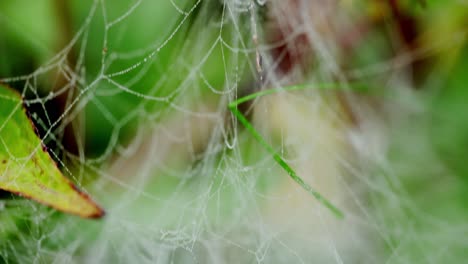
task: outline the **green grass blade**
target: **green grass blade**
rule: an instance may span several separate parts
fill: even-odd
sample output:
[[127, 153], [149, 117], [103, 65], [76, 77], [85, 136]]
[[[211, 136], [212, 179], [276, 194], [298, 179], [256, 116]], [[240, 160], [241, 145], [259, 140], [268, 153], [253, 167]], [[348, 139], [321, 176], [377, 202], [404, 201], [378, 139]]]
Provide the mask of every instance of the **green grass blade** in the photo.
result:
[[238, 105], [263, 96], [281, 92], [299, 90], [310, 88], [319, 89], [336, 89], [339, 87], [342, 89], [364, 90], [367, 88], [362, 85], [354, 85], [346, 87], [342, 87], [338, 84], [332, 83], [324, 83], [326, 84], [312, 85], [299, 85], [265, 90], [248, 95], [231, 102], [228, 106], [229, 109], [249, 132], [272, 156], [277, 163], [286, 171], [291, 178], [314, 197], [324, 206], [330, 210], [337, 218], [342, 219], [344, 218], [344, 213], [334, 205], [331, 202], [305, 182], [274, 149], [261, 135], [238, 109]]

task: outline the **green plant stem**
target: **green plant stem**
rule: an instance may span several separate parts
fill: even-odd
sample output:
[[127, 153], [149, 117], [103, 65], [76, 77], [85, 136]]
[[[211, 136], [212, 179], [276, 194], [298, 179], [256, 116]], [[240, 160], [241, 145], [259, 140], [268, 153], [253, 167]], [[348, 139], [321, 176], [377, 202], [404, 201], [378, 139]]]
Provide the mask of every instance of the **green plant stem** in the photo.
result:
[[[273, 157], [276, 162], [286, 171], [291, 178], [314, 197], [324, 206], [330, 210], [337, 218], [342, 219], [344, 218], [344, 213], [321, 194], [315, 190], [302, 179], [280, 155], [261, 135], [238, 109], [238, 105], [251, 100], [267, 95], [282, 92], [307, 89], [309, 87], [317, 89], [335, 89], [339, 87], [339, 84], [329, 83], [331, 84], [307, 85], [298, 85], [281, 88], [269, 89], [254, 93], [238, 99], [232, 102], [228, 106], [228, 108], [251, 134]], [[366, 87], [359, 85], [353, 85], [347, 87], [354, 90], [360, 90]]]

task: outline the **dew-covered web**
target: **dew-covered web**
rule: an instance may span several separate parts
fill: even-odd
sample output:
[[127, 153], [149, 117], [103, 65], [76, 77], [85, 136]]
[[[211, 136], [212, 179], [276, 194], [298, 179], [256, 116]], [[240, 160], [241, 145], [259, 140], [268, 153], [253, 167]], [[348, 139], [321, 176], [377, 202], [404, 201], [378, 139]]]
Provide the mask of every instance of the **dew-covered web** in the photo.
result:
[[[43, 47], [45, 55], [36, 61], [32, 70], [22, 75], [15, 73], [0, 77], [0, 81], [20, 91], [43, 142], [63, 173], [105, 208], [107, 216], [98, 220], [87, 220], [61, 213], [32, 201], [18, 197], [2, 200], [2, 233], [9, 238], [0, 243], [0, 254], [5, 261], [25, 263], [374, 263], [411, 260], [414, 256], [403, 249], [408, 246], [419, 248], [415, 255], [422, 263], [425, 250], [433, 246], [430, 237], [421, 237], [409, 217], [427, 218], [416, 207], [387, 160], [387, 120], [420, 110], [405, 69], [415, 60], [437, 52], [447, 41], [411, 51], [404, 50], [394, 57], [376, 56], [373, 63], [353, 65], [348, 53], [366, 41], [355, 37], [371, 29], [358, 27], [365, 12], [359, 12], [363, 1], [262, 1], [236, 0], [214, 1], [188, 0], [140, 1], [115, 1], [93, 0], [57, 4], [57, 21], [60, 37], [57, 46]], [[228, 104], [243, 96], [263, 90], [305, 84], [305, 90], [268, 95], [240, 105], [239, 109], [282, 157], [304, 180], [344, 212], [345, 218], [339, 219], [296, 183], [229, 111]], [[383, 25], [376, 41], [385, 41], [388, 50], [399, 50], [393, 32]], [[392, 102], [374, 102], [384, 99], [374, 89], [393, 88]], [[21, 28], [0, 11], [0, 22], [10, 28]], [[314, 84], [336, 83], [333, 91], [316, 90]], [[355, 83], [365, 83], [366, 91], [353, 91]], [[427, 222], [440, 228], [449, 227], [428, 217]], [[41, 42], [40, 36], [29, 36], [29, 42]], [[448, 240], [446, 233], [438, 233], [440, 242]], [[399, 108], [393, 116], [385, 111], [391, 108]], [[396, 99], [404, 96], [411, 104]]]

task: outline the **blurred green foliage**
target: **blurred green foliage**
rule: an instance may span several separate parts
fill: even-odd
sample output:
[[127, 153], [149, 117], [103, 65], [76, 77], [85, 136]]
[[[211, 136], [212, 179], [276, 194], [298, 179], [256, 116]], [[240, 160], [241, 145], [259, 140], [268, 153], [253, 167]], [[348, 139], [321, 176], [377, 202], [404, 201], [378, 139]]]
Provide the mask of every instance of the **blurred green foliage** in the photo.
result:
[[[113, 134], [117, 132], [121, 144], [125, 144], [135, 133], [138, 124], [150, 123], [170, 117], [172, 100], [188, 101], [187, 105], [218, 103], [223, 96], [209, 90], [235, 86], [229, 80], [252, 85], [249, 66], [252, 59], [241, 52], [229, 50], [220, 43], [220, 38], [234, 47], [242, 47], [240, 43], [250, 42], [251, 31], [240, 32], [230, 22], [220, 27], [223, 3], [216, 1], [203, 1], [194, 9], [195, 0], [173, 1], [182, 9], [192, 14], [186, 18], [168, 1], [145, 1], [133, 12], [120, 21], [119, 17], [131, 9], [135, 1], [91, 1], [17, 0], [0, 2], [0, 78], [29, 74], [49, 61], [78, 35], [82, 34], [62, 57], [68, 62], [59, 64], [72, 67], [81, 62], [79, 82], [75, 86], [75, 96], [85, 89], [92, 96], [84, 107], [85, 146], [87, 157], [98, 157], [105, 151]], [[382, 238], [388, 263], [421, 263], [430, 262], [461, 263], [467, 259], [465, 222], [468, 216], [468, 52], [467, 43], [468, 9], [462, 1], [392, 1], [401, 3], [401, 12], [418, 33], [404, 48], [419, 54], [415, 64], [401, 70], [413, 80], [409, 98], [393, 98], [394, 91], [376, 92], [377, 100], [395, 103], [392, 115], [397, 117], [387, 124], [391, 141], [384, 165], [375, 169], [376, 180], [385, 192], [370, 191], [368, 195], [372, 219], [384, 233]], [[62, 244], [73, 244], [76, 234], [81, 234], [79, 250], [98, 237], [98, 231], [105, 224], [87, 222], [25, 203], [16, 206], [13, 200], [0, 215], [0, 254], [5, 261], [14, 260], [20, 256], [34, 256], [38, 241], [49, 250], [64, 250]], [[349, 56], [344, 66], [348, 69], [363, 68], [381, 63], [391, 66], [391, 59], [400, 52], [393, 41], [398, 34], [398, 19], [393, 16], [391, 10], [379, 1], [350, 1], [349, 11], [359, 16], [369, 29], [356, 47], [345, 52]], [[242, 199], [234, 189], [245, 184], [257, 185], [260, 193], [280, 181], [278, 176], [260, 165], [248, 173], [228, 163], [218, 169], [213, 181], [213, 190], [207, 191], [207, 195], [219, 196], [224, 205], [221, 211], [216, 203], [206, 205], [210, 214], [206, 218], [225, 223], [230, 222], [229, 215]], [[115, 212], [120, 216], [142, 225], [155, 220], [147, 217], [147, 208], [157, 209], [166, 205], [161, 202], [173, 199], [171, 205], [187, 206], [211, 179], [181, 179], [165, 171], [153, 173], [169, 176], [154, 178], [143, 190], [158, 194], [160, 201], [128, 196], [133, 212]], [[242, 148], [240, 154], [228, 150], [215, 157], [215, 161], [241, 159], [247, 166], [262, 159], [267, 152], [258, 151], [259, 145], [244, 131], [236, 139]], [[62, 73], [52, 71], [39, 76], [33, 86], [44, 96], [67, 83]], [[363, 79], [370, 87], [384, 87], [390, 77], [384, 72], [371, 74]], [[242, 185], [222, 185], [230, 174], [242, 175]], [[161, 226], [175, 225], [176, 215], [165, 215]], [[52, 237], [48, 236], [59, 222], [68, 223]], [[249, 25], [250, 16], [239, 16], [238, 26]], [[121, 195], [117, 190], [106, 195], [109, 203]], [[10, 83], [17, 90], [24, 90], [25, 82]], [[103, 76], [131, 90], [134, 94], [122, 90]], [[164, 102], [141, 97], [138, 93], [152, 98], [167, 97]], [[45, 262], [55, 258], [46, 254], [39, 257]], [[105, 116], [110, 113], [116, 123], [112, 122]], [[199, 212], [189, 211], [194, 220]], [[180, 182], [188, 182], [180, 191]], [[175, 188], [180, 196], [172, 197]], [[119, 21], [108, 28], [110, 21]], [[126, 74], [114, 74], [127, 69]], [[191, 165], [181, 164], [181, 170]], [[225, 76], [236, 72], [239, 76]], [[254, 180], [247, 176], [258, 175]]]

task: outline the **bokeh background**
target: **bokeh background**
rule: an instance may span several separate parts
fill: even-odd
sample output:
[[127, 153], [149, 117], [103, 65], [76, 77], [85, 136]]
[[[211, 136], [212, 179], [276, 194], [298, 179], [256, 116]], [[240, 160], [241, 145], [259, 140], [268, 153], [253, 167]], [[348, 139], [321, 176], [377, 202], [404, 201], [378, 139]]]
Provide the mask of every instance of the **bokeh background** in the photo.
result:
[[[29, 200], [4, 192], [0, 202], [0, 261], [7, 263], [463, 263], [468, 257], [468, 61], [468, 1], [286, 0], [212, 0], [114, 1], [0, 0], [0, 81], [25, 95], [25, 104], [39, 135], [64, 174], [89, 194], [106, 209], [107, 215], [100, 220], [90, 220], [64, 214]], [[229, 103], [248, 94], [269, 89], [286, 88], [292, 85], [302, 85], [304, 90], [268, 95], [240, 105], [239, 109], [302, 178], [343, 211], [346, 217], [340, 220], [290, 178], [227, 108]], [[329, 90], [317, 89], [324, 82], [337, 87]]]

